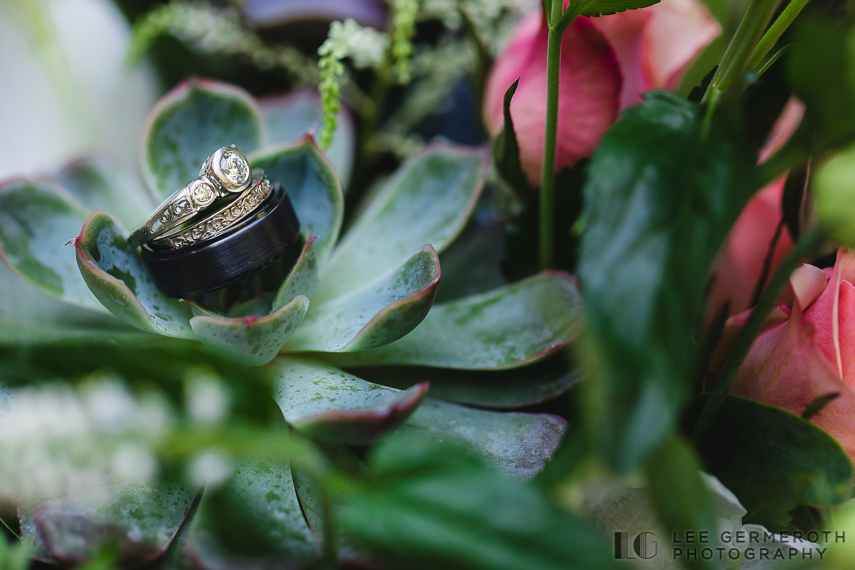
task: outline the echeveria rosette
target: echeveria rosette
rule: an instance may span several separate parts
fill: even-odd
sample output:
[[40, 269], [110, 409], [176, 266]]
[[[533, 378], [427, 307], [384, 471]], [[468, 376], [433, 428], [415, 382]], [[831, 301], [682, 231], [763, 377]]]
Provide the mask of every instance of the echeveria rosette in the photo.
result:
[[[559, 352], [582, 331], [577, 282], [563, 273], [547, 272], [499, 289], [433, 304], [441, 280], [440, 255], [463, 230], [486, 180], [486, 152], [448, 145], [434, 145], [404, 164], [339, 238], [343, 218], [343, 191], [334, 167], [309, 135], [282, 143], [279, 129], [267, 123], [271, 102], [262, 108], [242, 89], [206, 80], [189, 80], [163, 97], [150, 116], [142, 139], [142, 172], [149, 194], [134, 194], [138, 184], [109, 183], [123, 178], [116, 172], [103, 172], [98, 183], [61, 187], [61, 181], [15, 180], [0, 187], [0, 251], [8, 265], [30, 283], [25, 288], [43, 322], [5, 304], [0, 316], [5, 328], [19, 327], [22, 335], [0, 334], [3, 345], [116, 342], [133, 350], [133, 344], [159, 344], [199, 357], [199, 342], [207, 351], [257, 369], [273, 386], [273, 397], [291, 428], [328, 444], [336, 454], [348, 454], [341, 445], [370, 443], [394, 430], [457, 442], [500, 470], [527, 478], [539, 471], [555, 449], [566, 425], [560, 418], [543, 414], [492, 412], [490, 407], [508, 410], [544, 401], [567, 391], [578, 379]], [[143, 220], [152, 206], [196, 174], [200, 163], [215, 147], [235, 143], [249, 155], [253, 168], [262, 169], [287, 190], [304, 228], [293, 266], [267, 295], [217, 311], [201, 299], [168, 300], [153, 285], [136, 251], [127, 244], [128, 230]], [[182, 558], [185, 551], [195, 568], [259, 568], [272, 558], [294, 563], [317, 558], [319, 523], [311, 515], [313, 495], [289, 464], [243, 463], [223, 488], [270, 530], [263, 552], [239, 552], [210, 538], [217, 510], [205, 496], [180, 533], [184, 549], [167, 548], [167, 555]], [[164, 551], [177, 527], [154, 533], [159, 540], [125, 545], [121, 554], [137, 560], [148, 560]], [[59, 534], [38, 551], [72, 561], [58, 546]], [[117, 533], [133, 523], [120, 509], [108, 522]], [[0, 283], [22, 290], [22, 283], [3, 268]], [[71, 307], [60, 319], [35, 306]], [[45, 524], [37, 507], [30, 515], [29, 530]], [[138, 204], [135, 220], [133, 208], [115, 208], [116, 216], [93, 208]], [[156, 516], [159, 507], [156, 494], [145, 505]], [[342, 557], [359, 557], [352, 548], [342, 547]], [[431, 381], [442, 400], [428, 398]], [[69, 514], [82, 520], [92, 518], [78, 510]], [[276, 500], [270, 500], [271, 482], [276, 480]]]

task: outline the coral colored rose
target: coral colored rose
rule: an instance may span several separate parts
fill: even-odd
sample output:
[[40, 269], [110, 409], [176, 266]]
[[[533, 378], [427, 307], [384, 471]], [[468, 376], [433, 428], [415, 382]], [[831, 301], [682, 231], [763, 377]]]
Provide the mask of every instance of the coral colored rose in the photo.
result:
[[[640, 94], [651, 89], [674, 88], [695, 56], [721, 32], [719, 25], [698, 0], [666, 0], [650, 8], [595, 18], [578, 18], [563, 35], [560, 77], [556, 170], [572, 165], [581, 157], [589, 155], [609, 126], [616, 120], [620, 109], [640, 101]], [[509, 86], [519, 77], [520, 83], [510, 107], [520, 148], [522, 166], [532, 184], [540, 183], [545, 123], [548, 26], [541, 14], [524, 19], [491, 71], [486, 84], [484, 111], [486, 125], [496, 135], [503, 127], [503, 97]]]
[[[855, 252], [840, 250], [833, 270], [824, 270], [805, 264], [790, 277], [793, 298], [791, 306], [781, 304], [773, 312], [765, 329], [755, 341], [735, 380], [731, 393], [783, 408], [795, 414], [801, 415], [810, 403], [822, 396], [836, 393], [841, 394], [810, 420], [827, 431], [838, 441], [855, 460]], [[746, 313], [730, 318], [725, 336], [733, 336], [745, 320]]]
[[[750, 200], [731, 230], [714, 265], [714, 280], [708, 302], [706, 318], [708, 322], [729, 302], [729, 316], [748, 309], [774, 241], [775, 245], [770, 261], [770, 274], [774, 271], [792, 247], [792, 237], [785, 225], [780, 227], [783, 217], [782, 199], [786, 176], [782, 176], [761, 190]], [[793, 98], [787, 105], [774, 126], [767, 142], [760, 151], [759, 161], [762, 162], [777, 151], [789, 138], [801, 122], [805, 106]]]

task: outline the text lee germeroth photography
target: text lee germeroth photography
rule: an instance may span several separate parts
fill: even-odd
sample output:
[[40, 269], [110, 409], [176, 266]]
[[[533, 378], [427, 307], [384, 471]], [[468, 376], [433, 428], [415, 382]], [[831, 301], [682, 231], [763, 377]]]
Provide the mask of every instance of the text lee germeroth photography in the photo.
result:
[[0, 539], [0, 570], [855, 570], [855, 0], [0, 0]]

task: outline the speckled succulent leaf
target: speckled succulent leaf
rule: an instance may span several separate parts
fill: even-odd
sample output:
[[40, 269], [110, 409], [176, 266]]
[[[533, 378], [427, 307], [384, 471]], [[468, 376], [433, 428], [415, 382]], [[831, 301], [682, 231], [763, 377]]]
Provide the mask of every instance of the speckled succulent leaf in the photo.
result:
[[484, 370], [520, 367], [544, 357], [575, 339], [584, 329], [581, 313], [581, 297], [576, 281], [564, 273], [546, 272], [509, 286], [480, 295], [434, 305], [426, 318], [413, 332], [393, 343], [376, 349], [333, 356], [331, 360], [342, 366], [402, 364], [462, 369]]
[[153, 337], [127, 325], [107, 312], [96, 312], [63, 302], [40, 292], [5, 265], [0, 262], [0, 346], [29, 346], [45, 344], [94, 344], [110, 342], [141, 342]]
[[273, 309], [275, 310], [285, 305], [298, 296], [303, 295], [311, 299], [316, 289], [318, 281], [318, 275], [317, 258], [314, 245], [315, 237], [302, 230], [303, 247], [295, 264], [278, 290], [273, 302]]
[[440, 267], [437, 253], [429, 244], [420, 249], [402, 264], [351, 292], [319, 305], [313, 305], [303, 324], [286, 347], [290, 351], [310, 351], [341, 352], [358, 351], [384, 345], [403, 337], [417, 327], [430, 310], [440, 277]]
[[420, 404], [427, 392], [428, 384], [421, 384], [405, 391], [385, 387], [367, 382], [331, 366], [306, 360], [282, 358], [270, 369], [274, 377], [274, 399], [280, 407], [287, 422], [302, 433], [328, 441], [351, 444], [364, 444], [372, 441], [400, 425]]
[[365, 380], [400, 389], [404, 389], [421, 382], [430, 382], [431, 387], [430, 394], [432, 398], [463, 404], [498, 409], [514, 409], [543, 403], [566, 393], [580, 381], [581, 373], [568, 357], [569, 348], [529, 366], [504, 370], [475, 371], [418, 367], [384, 366], [357, 369], [356, 373]]
[[187, 536], [192, 525], [200, 502], [200, 497], [197, 497], [189, 509], [185, 518], [181, 526], [164, 554], [155, 560], [143, 567], [142, 570], [198, 570], [188, 559], [184, 551]]
[[49, 182], [15, 179], [0, 186], [0, 254], [5, 262], [30, 284], [42, 292], [72, 304], [103, 312], [103, 307], [87, 288], [76, 269], [73, 248], [63, 246], [75, 236], [86, 217], [85, 207], [63, 189]]
[[[296, 466], [292, 464], [292, 475], [297, 495], [310, 528], [317, 540], [322, 541], [324, 525], [320, 490], [316, 478], [304, 473]], [[327, 443], [318, 443], [333, 470], [341, 476], [353, 478], [365, 475], [368, 469], [364, 463], [348, 448], [342, 445]], [[339, 531], [336, 535], [339, 560], [346, 563], [352, 563], [358, 567], [371, 566], [367, 561], [374, 559], [365, 547], [346, 534]], [[342, 495], [334, 495], [330, 497], [335, 512], [346, 504], [346, 497]]]
[[317, 256], [322, 263], [329, 255], [338, 238], [342, 223], [344, 210], [344, 200], [341, 184], [332, 165], [310, 135], [306, 135], [296, 141], [273, 149], [266, 149], [250, 157], [252, 169], [262, 169], [271, 181], [280, 183], [288, 194], [302, 227], [317, 238], [315, 246]]
[[29, 501], [19, 505], [17, 511], [20, 533], [22, 541], [31, 543], [31, 557], [35, 560], [49, 564], [58, 564], [59, 562], [51, 553], [48, 549], [37, 527], [35, 520], [35, 511], [39, 504], [39, 501]]
[[[299, 138], [307, 132], [316, 131], [322, 120], [322, 113], [319, 93], [315, 90], [297, 90], [282, 96], [277, 96], [260, 99], [259, 103], [268, 127], [268, 144], [275, 144], [291, 141]], [[356, 139], [353, 119], [346, 108], [342, 107], [337, 116], [338, 126], [334, 134], [332, 142], [326, 153], [336, 171], [345, 191], [351, 177]]]
[[35, 510], [35, 522], [50, 552], [61, 561], [75, 563], [88, 560], [98, 553], [100, 549], [109, 545], [118, 548], [118, 559], [125, 565], [138, 565], [154, 559], [166, 550], [185, 517], [193, 501], [195, 493], [179, 486], [156, 483], [133, 482], [90, 489], [64, 498], [44, 502]]
[[103, 212], [95, 212], [86, 221], [75, 244], [79, 270], [90, 289], [104, 306], [120, 319], [143, 330], [181, 338], [195, 338], [189, 323], [191, 311], [187, 305], [166, 297], [156, 289], [147, 270], [143, 265], [138, 252], [127, 243], [127, 233], [114, 218]]
[[150, 196], [142, 186], [138, 178], [122, 170], [108, 157], [101, 155], [83, 159], [70, 163], [53, 178], [83, 203], [90, 210], [102, 210], [112, 213], [127, 227], [134, 228], [141, 225], [155, 205]]
[[190, 318], [190, 325], [196, 335], [202, 342], [222, 355], [241, 364], [248, 366], [259, 366], [270, 362], [288, 340], [303, 320], [310, 303], [306, 296], [297, 296], [290, 302], [267, 315], [262, 317], [244, 317], [232, 318], [210, 315], [198, 315]]
[[214, 494], [206, 491], [185, 543], [185, 553], [197, 568], [208, 570], [266, 570], [302, 567], [318, 558], [317, 545], [302, 513], [294, 486], [289, 462], [256, 461], [239, 464], [223, 489]]
[[431, 244], [439, 253], [456, 237], [463, 227], [483, 187], [487, 170], [485, 152], [448, 146], [435, 146], [407, 162], [389, 182], [383, 187], [363, 213], [359, 216], [326, 265], [321, 266], [321, 278], [315, 301], [323, 301], [346, 293], [393, 267], [414, 250], [424, 244]]
[[161, 98], [150, 114], [144, 127], [141, 154], [141, 167], [144, 179], [149, 189], [158, 200], [163, 200], [196, 177], [205, 159], [218, 148], [234, 144], [246, 155], [262, 145], [264, 127], [260, 109], [250, 95], [238, 87], [206, 79], [192, 78], [182, 83]]
[[465, 448], [495, 468], [514, 476], [522, 478], [530, 478], [540, 471], [555, 452], [567, 425], [560, 417], [544, 414], [494, 412], [469, 408], [428, 398], [419, 407], [408, 420], [396, 430], [396, 434], [429, 437], [440, 441], [453, 443]]

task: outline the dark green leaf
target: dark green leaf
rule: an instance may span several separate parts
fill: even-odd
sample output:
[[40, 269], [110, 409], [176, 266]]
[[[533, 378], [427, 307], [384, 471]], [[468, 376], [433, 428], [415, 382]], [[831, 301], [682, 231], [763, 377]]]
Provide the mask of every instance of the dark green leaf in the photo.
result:
[[500, 261], [503, 254], [502, 245], [502, 237], [504, 233], [504, 223], [496, 223], [490, 227], [468, 232], [457, 239], [439, 256], [442, 270], [442, 277], [435, 302], [440, 303], [482, 293], [505, 286], [509, 284], [500, 271]]
[[493, 570], [532, 568], [548, 570], [619, 568], [605, 538], [572, 515], [558, 508], [535, 486], [510, 479], [489, 469], [479, 460], [451, 445], [406, 438], [394, 438], [375, 451], [371, 462], [372, 472], [348, 498], [340, 516], [342, 529], [406, 568]]
[[496, 167], [504, 179], [520, 194], [527, 195], [529, 188], [525, 174], [522, 169], [520, 159], [520, 152], [510, 111], [511, 101], [521, 79], [518, 79], [508, 88], [504, 96], [503, 109], [504, 122], [502, 130], [493, 143], [493, 156]]
[[694, 381], [700, 350], [695, 338], [701, 322], [704, 300], [704, 285], [709, 266], [729, 230], [751, 194], [751, 172], [756, 155], [743, 144], [728, 114], [720, 110], [706, 130], [703, 108], [670, 92], [653, 92], [645, 103], [628, 109], [594, 153], [585, 190], [585, 216], [587, 228], [581, 241], [579, 275], [585, 294], [586, 312], [591, 334], [585, 356], [591, 367], [592, 379], [587, 417], [589, 432], [612, 467], [623, 471], [641, 463], [659, 446], [675, 424], [677, 412]]
[[[853, 480], [853, 467], [847, 454], [829, 434], [807, 421], [784, 410], [735, 396], [728, 396], [699, 450], [707, 471], [715, 476], [737, 496], [748, 512], [743, 522], [759, 524], [771, 529], [786, 529], [791, 523], [789, 512], [800, 505], [826, 506], [841, 502], [850, 496]], [[701, 394], [691, 404], [685, 415], [691, 421], [697, 417], [707, 397]]]
[[597, 0], [586, 7], [581, 14], [583, 16], [593, 16], [608, 15], [631, 10], [642, 9], [656, 4], [661, 0]]

